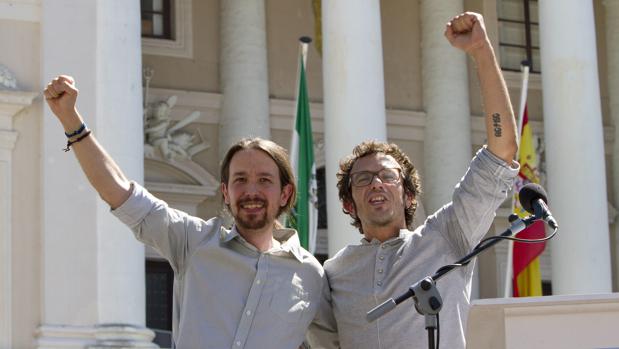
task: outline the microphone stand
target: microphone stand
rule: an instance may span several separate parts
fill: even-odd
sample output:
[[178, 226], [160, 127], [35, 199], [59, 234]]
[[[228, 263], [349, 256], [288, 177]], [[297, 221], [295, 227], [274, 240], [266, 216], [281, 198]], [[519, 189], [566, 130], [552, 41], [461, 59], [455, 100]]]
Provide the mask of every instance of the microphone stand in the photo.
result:
[[461, 266], [466, 265], [476, 256], [485, 250], [499, 242], [502, 237], [510, 237], [523, 230], [534, 222], [540, 218], [532, 215], [522, 219], [517, 219], [512, 222], [511, 226], [500, 235], [491, 240], [481, 243], [473, 249], [473, 251], [452, 264], [444, 266], [432, 275], [426, 277], [412, 285], [406, 292], [394, 299], [391, 298], [369, 311], [366, 316], [367, 322], [372, 322], [393, 309], [399, 304], [411, 297], [414, 299], [416, 309], [419, 314], [424, 315], [425, 321], [425, 327], [428, 332], [428, 341], [429, 349], [435, 349], [434, 341], [435, 337], [434, 332], [438, 326], [438, 315], [443, 303], [439, 292], [436, 286], [436, 281], [455, 268]]

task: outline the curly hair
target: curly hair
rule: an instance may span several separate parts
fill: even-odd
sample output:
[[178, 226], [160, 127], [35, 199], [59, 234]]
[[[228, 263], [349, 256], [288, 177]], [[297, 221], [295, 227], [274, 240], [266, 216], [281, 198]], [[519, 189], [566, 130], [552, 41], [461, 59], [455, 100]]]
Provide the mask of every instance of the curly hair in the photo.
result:
[[[413, 220], [414, 213], [418, 205], [417, 197], [421, 192], [421, 183], [419, 175], [417, 171], [407, 155], [395, 144], [390, 144], [373, 140], [369, 140], [361, 143], [354, 148], [351, 154], [344, 158], [340, 163], [340, 168], [337, 174], [337, 183], [339, 199], [344, 203], [353, 203], [352, 192], [352, 188], [350, 184], [350, 174], [354, 164], [360, 158], [377, 153], [380, 153], [392, 156], [402, 168], [402, 181], [405, 194], [412, 196], [412, 202], [411, 206], [405, 209], [405, 219], [407, 228], [411, 228]], [[363, 232], [360, 219], [343, 208], [344, 213], [349, 215], [353, 218], [351, 225], [356, 226], [363, 235]]]
[[253, 138], [244, 138], [232, 145], [226, 154], [222, 162], [220, 173], [221, 183], [228, 185], [229, 178], [230, 164], [233, 157], [238, 151], [252, 149], [259, 150], [265, 153], [274, 161], [278, 168], [279, 172], [281, 189], [287, 185], [291, 185], [291, 194], [285, 206], [279, 208], [278, 217], [283, 213], [289, 213], [295, 205], [297, 192], [295, 176], [289, 160], [288, 154], [284, 148], [272, 141], [263, 139], [258, 137]]

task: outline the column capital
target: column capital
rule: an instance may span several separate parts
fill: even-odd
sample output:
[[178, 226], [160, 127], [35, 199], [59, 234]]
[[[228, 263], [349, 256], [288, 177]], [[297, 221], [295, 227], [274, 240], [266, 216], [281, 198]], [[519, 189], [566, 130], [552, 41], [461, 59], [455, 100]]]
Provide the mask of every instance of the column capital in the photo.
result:
[[14, 148], [17, 138], [18, 135], [16, 131], [4, 130], [0, 129], [0, 150], [11, 150]]
[[12, 130], [12, 118], [25, 108], [31, 105], [39, 93], [35, 92], [22, 91], [4, 90], [0, 90], [0, 130]]

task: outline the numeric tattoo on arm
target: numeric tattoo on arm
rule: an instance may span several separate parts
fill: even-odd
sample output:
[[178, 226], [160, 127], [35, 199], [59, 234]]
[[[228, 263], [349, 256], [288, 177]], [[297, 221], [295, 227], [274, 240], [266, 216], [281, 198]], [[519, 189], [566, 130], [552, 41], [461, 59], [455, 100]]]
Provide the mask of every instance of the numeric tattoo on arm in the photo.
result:
[[494, 113], [493, 115], [492, 113], [492, 118], [494, 134], [495, 137], [500, 137], [502, 136], [501, 117], [499, 113]]

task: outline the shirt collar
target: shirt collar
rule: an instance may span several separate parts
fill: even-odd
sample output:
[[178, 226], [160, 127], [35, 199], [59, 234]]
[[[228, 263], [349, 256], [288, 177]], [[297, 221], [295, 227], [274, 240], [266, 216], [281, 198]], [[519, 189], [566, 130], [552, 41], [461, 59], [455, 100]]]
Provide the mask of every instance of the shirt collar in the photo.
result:
[[[303, 259], [302, 250], [297, 232], [293, 229], [284, 228], [282, 229], [273, 229], [273, 237], [282, 244], [278, 248], [270, 250], [266, 253], [271, 253], [277, 255], [283, 252], [292, 254], [301, 263]], [[221, 229], [220, 236], [220, 240], [223, 244], [229, 242], [235, 239], [252, 249], [257, 250], [254, 246], [248, 243], [239, 233], [235, 225], [229, 230], [225, 229]]]
[[398, 236], [393, 237], [389, 239], [382, 243], [377, 239], [376, 238], [372, 238], [372, 240], [366, 240], [368, 239], [364, 236], [360, 241], [362, 245], [371, 245], [375, 244], [379, 245], [385, 243], [383, 244], [391, 245], [399, 243], [412, 233], [410, 230], [406, 229], [400, 229]]
[[299, 262], [303, 261], [302, 249], [298, 235], [296, 230], [287, 228], [280, 229], [275, 229], [273, 233], [274, 238], [282, 244], [280, 248], [285, 251], [291, 253]]

